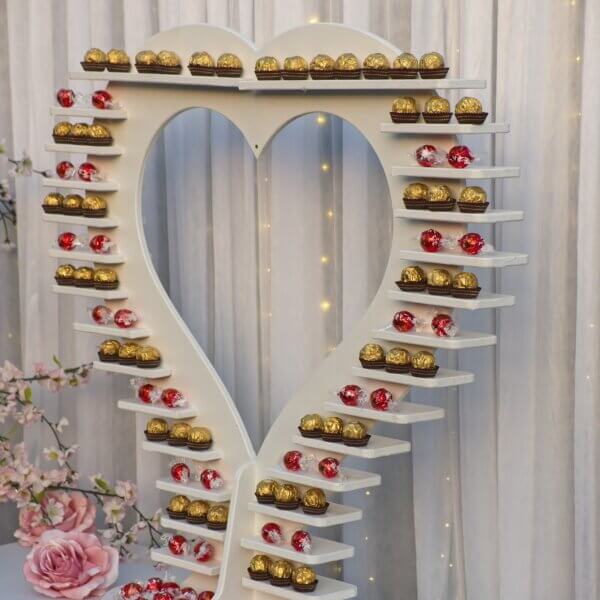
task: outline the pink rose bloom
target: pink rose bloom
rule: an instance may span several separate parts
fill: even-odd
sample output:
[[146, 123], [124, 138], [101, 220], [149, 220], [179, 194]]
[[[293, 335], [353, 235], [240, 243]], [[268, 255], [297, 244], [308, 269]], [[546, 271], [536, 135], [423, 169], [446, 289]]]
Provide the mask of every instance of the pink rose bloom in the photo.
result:
[[78, 532], [66, 532], [55, 530], [48, 530], [40, 537], [39, 542], [30, 552], [26, 559], [23, 569], [24, 576], [38, 593], [53, 598], [66, 598], [70, 600], [80, 600], [102, 596], [118, 577], [119, 554], [117, 550], [108, 546], [103, 546], [95, 535]]
[[45, 513], [51, 521], [51, 525], [42, 521], [42, 516], [39, 507], [28, 505], [21, 509], [19, 513], [19, 528], [14, 535], [22, 546], [27, 547], [33, 546], [44, 532], [51, 528], [66, 532], [77, 532], [92, 533], [95, 529], [96, 508], [93, 502], [80, 492], [69, 492], [58, 490], [45, 493], [41, 504]]

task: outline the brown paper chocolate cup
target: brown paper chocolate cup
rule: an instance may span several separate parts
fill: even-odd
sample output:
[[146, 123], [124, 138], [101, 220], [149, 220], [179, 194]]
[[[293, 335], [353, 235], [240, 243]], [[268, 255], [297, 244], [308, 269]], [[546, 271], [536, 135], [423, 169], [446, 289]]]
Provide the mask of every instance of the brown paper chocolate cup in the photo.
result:
[[217, 67], [215, 70], [217, 76], [224, 77], [240, 77], [242, 74], [242, 68], [229, 68]]
[[299, 509], [300, 504], [300, 500], [291, 503], [287, 503], [275, 501], [275, 507], [281, 510], [286, 510], [290, 511]]
[[434, 286], [428, 285], [427, 290], [430, 295], [439, 296], [446, 296], [450, 295], [451, 291], [451, 286]]
[[82, 209], [82, 216], [90, 218], [102, 218], [106, 217], [107, 213], [107, 209], [105, 208], [103, 209], [96, 210]]
[[98, 357], [101, 362], [119, 362], [119, 360], [118, 356], [114, 355], [106, 355], [100, 352], [98, 352]]
[[80, 63], [84, 71], [93, 71], [97, 72], [104, 71], [107, 64], [103, 63], [96, 63], [81, 61]]
[[422, 79], [441, 79], [445, 78], [450, 68], [440, 68], [438, 69], [419, 69], [419, 74]]
[[360, 79], [361, 75], [361, 69], [357, 69], [355, 70], [334, 70], [334, 74], [336, 79], [340, 79], [349, 80]]
[[82, 286], [83, 287], [94, 287], [99, 290], [113, 290], [118, 288], [119, 283], [118, 281], [116, 282], [92, 282], [88, 285]]
[[281, 75], [283, 80], [307, 80], [309, 75], [308, 71], [292, 71], [282, 70]]
[[329, 71], [323, 71], [309, 70], [310, 76], [313, 80], [330, 80], [335, 79], [335, 74], [333, 70]]
[[187, 442], [186, 444], [189, 449], [196, 451], [204, 451], [209, 450], [212, 446], [213, 443], [212, 440], [210, 442], [202, 443], [197, 443]]
[[328, 501], [325, 506], [321, 508], [317, 508], [307, 507], [304, 505], [302, 505], [302, 509], [305, 514], [314, 515], [322, 515], [326, 513], [330, 505]]
[[154, 72], [160, 74], [177, 74], [181, 73], [182, 69], [182, 65], [167, 66], [165, 65], [155, 65]]
[[482, 288], [480, 287], [470, 289], [460, 288], [456, 288], [452, 287], [450, 292], [452, 296], [456, 298], [471, 299], [477, 298]]
[[396, 365], [386, 364], [385, 370], [390, 373], [400, 374], [404, 374], [408, 373], [410, 369], [410, 365]]
[[329, 434], [323, 433], [322, 436], [323, 441], [325, 441], [333, 443], [340, 443], [342, 442], [342, 438], [341, 433], [339, 434]]
[[403, 291], [412, 292], [421, 292], [426, 290], [427, 286], [427, 282], [408, 282], [396, 281], [396, 285]]
[[55, 275], [55, 281], [57, 285], [64, 286], [69, 286], [74, 284], [74, 279], [72, 278], [66, 278], [56, 277]]
[[457, 205], [460, 212], [465, 213], [485, 213], [490, 203], [488, 202], [480, 203], [476, 203], [464, 202], [458, 201]]
[[131, 63], [123, 64], [113, 64], [107, 63], [106, 67], [109, 72], [129, 72], [131, 69]]
[[270, 505], [275, 503], [275, 497], [273, 496], [260, 496], [256, 494], [255, 495], [256, 499], [259, 504]]
[[302, 437], [308, 438], [310, 439], [321, 438], [321, 431], [306, 431], [298, 427], [298, 429]]
[[358, 440], [354, 439], [343, 438], [343, 441], [344, 445], [351, 447], [363, 447], [367, 446], [370, 440], [371, 436], [367, 435], [366, 437]]
[[439, 369], [439, 366], [436, 366], [430, 369], [416, 369], [412, 367], [410, 369], [410, 374], [415, 377], [424, 378], [429, 378], [434, 377]]
[[213, 523], [207, 522], [207, 525], [208, 529], [216, 531], [222, 531], [226, 530], [227, 526], [227, 523]]
[[293, 587], [295, 591], [302, 593], [307, 593], [314, 592], [317, 586], [319, 580], [315, 580], [313, 583], [309, 584], [303, 584], [293, 583]]
[[156, 73], [156, 65], [151, 65], [139, 64], [135, 63], [136, 70], [140, 73]]
[[446, 124], [450, 122], [453, 113], [449, 112], [445, 113], [431, 113], [423, 112], [422, 114], [425, 122], [429, 124]]
[[375, 69], [363, 68], [362, 72], [365, 79], [376, 80], [389, 79], [390, 75], [389, 69]]
[[45, 213], [50, 214], [63, 214], [63, 208], [60, 206], [50, 206], [42, 204], [42, 208]]
[[166, 507], [166, 511], [170, 518], [171, 518], [175, 520], [183, 520], [187, 517], [185, 512], [176, 512]]
[[248, 568], [247, 570], [250, 578], [255, 581], [265, 581], [269, 580], [270, 576], [268, 573], [255, 573]]
[[392, 122], [397, 123], [415, 123], [418, 121], [420, 114], [419, 112], [411, 113], [402, 113], [391, 111], [390, 115]]
[[392, 79], [414, 79], [418, 78], [419, 73], [418, 69], [411, 69], [389, 68], [389, 74]]
[[487, 118], [488, 114], [486, 111], [481, 113], [457, 113], [455, 114], [457, 121], [461, 124], [473, 124], [480, 125], [484, 123]]
[[142, 368], [154, 368], [158, 367], [161, 363], [161, 362], [160, 358], [159, 360], [145, 361], [137, 361], [137, 367]]
[[270, 71], [259, 71], [255, 70], [255, 75], [258, 80], [267, 80], [271, 81], [276, 80], [280, 80], [282, 77], [282, 70]]
[[360, 362], [363, 368], [368, 369], [374, 369], [372, 370], [380, 369], [384, 368], [385, 364], [385, 360], [377, 361], [366, 361], [362, 359], [359, 359]]
[[186, 515], [185, 518], [188, 523], [201, 525], [206, 523], [207, 521], [206, 516], [202, 517], [191, 517], [188, 515]]
[[188, 65], [188, 69], [193, 76], [214, 76], [216, 71], [214, 67], [205, 67], [192, 65]]
[[167, 433], [161, 434], [157, 434], [149, 433], [148, 431], [144, 431], [146, 438], [150, 441], [159, 441], [161, 442], [166, 440], [168, 435]]
[[456, 205], [456, 199], [452, 199], [445, 201], [433, 201], [427, 200], [427, 207], [429, 211], [437, 212], [441, 212], [452, 211]]
[[291, 578], [281, 579], [270, 578], [270, 584], [276, 587], [285, 587], [290, 586], [292, 582]]
[[404, 203], [406, 208], [412, 210], [428, 210], [428, 203], [426, 199], [419, 199], [403, 198]]

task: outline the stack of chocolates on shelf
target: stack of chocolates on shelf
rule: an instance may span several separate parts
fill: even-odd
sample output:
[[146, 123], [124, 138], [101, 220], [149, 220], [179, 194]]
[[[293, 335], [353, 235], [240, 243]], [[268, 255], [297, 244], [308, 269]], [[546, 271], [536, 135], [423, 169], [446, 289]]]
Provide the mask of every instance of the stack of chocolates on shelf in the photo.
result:
[[[400, 96], [393, 101], [390, 116], [394, 123], [416, 123], [421, 115], [425, 123], [434, 124], [438, 123], [445, 124], [449, 123], [453, 115], [450, 109], [450, 104], [448, 100], [438, 95], [434, 95], [427, 99], [421, 112], [415, 98], [411, 96]], [[473, 124], [480, 125], [484, 123], [488, 115], [483, 109], [481, 101], [474, 97], [463, 97], [456, 103], [454, 113], [459, 124]]]
[[101, 343], [98, 349], [98, 357], [101, 362], [116, 363], [127, 366], [136, 366], [142, 368], [155, 368], [160, 366], [162, 360], [160, 352], [157, 348], [149, 345], [141, 345], [133, 341], [123, 343], [115, 339], [108, 339]]
[[170, 446], [181, 447], [185, 446], [190, 449], [199, 451], [211, 449], [213, 442], [212, 433], [208, 428], [199, 426], [193, 426], [186, 422], [177, 422], [170, 426], [166, 420], [161, 418], [153, 418], [148, 421], [146, 427], [145, 432], [146, 438], [150, 441], [163, 442], [167, 442]]
[[229, 512], [229, 508], [227, 504], [211, 504], [203, 500], [190, 500], [186, 495], [176, 495], [171, 498], [166, 509], [167, 514], [174, 520], [186, 520], [188, 523], [198, 525], [205, 525], [212, 530], [225, 530], [227, 526]]

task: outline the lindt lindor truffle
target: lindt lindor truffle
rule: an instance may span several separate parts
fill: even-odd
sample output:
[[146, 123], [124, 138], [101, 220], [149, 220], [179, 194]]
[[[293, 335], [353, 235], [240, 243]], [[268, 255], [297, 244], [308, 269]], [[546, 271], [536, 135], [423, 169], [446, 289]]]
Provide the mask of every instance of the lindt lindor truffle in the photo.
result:
[[408, 373], [411, 365], [411, 355], [406, 349], [399, 347], [393, 347], [386, 353], [385, 366], [385, 370], [392, 373]]
[[321, 437], [323, 426], [323, 418], [318, 414], [306, 414], [301, 420], [299, 427], [300, 432], [303, 437], [312, 438], [317, 438]]
[[396, 123], [414, 123], [418, 120], [420, 113], [418, 110], [417, 103], [414, 97], [408, 96], [401, 96], [394, 100], [390, 114], [392, 121]]
[[283, 560], [277, 560], [270, 563], [269, 570], [270, 581], [273, 586], [283, 587], [291, 585], [291, 578], [293, 570], [293, 566], [289, 561]]
[[280, 484], [275, 491], [275, 503], [276, 507], [282, 510], [296, 510], [300, 505], [300, 492], [296, 486], [289, 484]]
[[464, 124], [483, 124], [487, 117], [488, 113], [483, 111], [482, 103], [478, 98], [472, 97], [462, 97], [457, 103], [455, 107], [455, 115], [459, 123]]
[[93, 268], [87, 267], [80, 267], [75, 270], [73, 277], [73, 283], [76, 287], [80, 287], [87, 288], [95, 287], [95, 272]]
[[302, 499], [302, 505], [303, 511], [307, 514], [318, 515], [325, 514], [329, 506], [326, 495], [323, 490], [316, 488], [309, 488], [304, 493]]
[[426, 101], [423, 113], [423, 118], [426, 123], [448, 123], [452, 117], [452, 113], [450, 110], [450, 104], [448, 100], [440, 96], [436, 95], [431, 97]]
[[362, 366], [367, 369], [377, 369], [385, 367], [385, 351], [381, 345], [374, 343], [368, 343], [361, 348], [359, 355], [359, 359]]
[[456, 199], [452, 197], [452, 192], [448, 186], [444, 184], [435, 184], [428, 187], [427, 205], [429, 210], [434, 211], [448, 211], [453, 209], [456, 203]]
[[188, 67], [191, 74], [197, 76], [211, 76], [215, 75], [215, 62], [212, 56], [207, 51], [200, 51], [192, 54], [189, 60]]
[[187, 510], [190, 504], [190, 500], [184, 495], [176, 495], [171, 498], [166, 509], [167, 514], [173, 519], [179, 520], [185, 518]]
[[263, 56], [256, 61], [255, 68], [255, 74], [258, 80], [277, 80], [281, 79], [282, 72], [281, 71], [281, 67], [278, 60], [272, 56]]
[[435, 357], [431, 352], [422, 350], [412, 355], [410, 372], [412, 376], [421, 377], [434, 377], [436, 374], [439, 368], [435, 363]]
[[101, 50], [97, 48], [91, 48], [85, 53], [83, 61], [80, 63], [82, 67], [85, 71], [102, 71], [106, 68], [107, 57], [105, 53]]
[[82, 214], [84, 217], [97, 218], [102, 218], [106, 216], [107, 212], [107, 202], [103, 197], [95, 195], [96, 196], [88, 196], [82, 200]]
[[211, 506], [206, 516], [207, 524], [208, 528], [212, 530], [225, 530], [227, 526], [229, 510], [228, 504], [216, 504]]
[[440, 268], [435, 268], [430, 271], [428, 275], [428, 293], [435, 295], [450, 295], [452, 282], [452, 276], [446, 269]]
[[335, 75], [334, 71], [335, 69], [335, 61], [331, 56], [324, 54], [318, 54], [311, 60], [309, 68], [311, 79], [318, 80], [333, 79]]
[[75, 270], [76, 270], [74, 266], [70, 264], [63, 264], [58, 266], [55, 272], [55, 280], [58, 285], [73, 285], [74, 281], [73, 281]]
[[206, 523], [207, 514], [210, 508], [210, 504], [203, 500], [194, 500], [188, 505], [185, 517], [188, 522], [194, 524], [202, 524]]
[[405, 267], [404, 267], [401, 273], [400, 278], [396, 283], [401, 290], [411, 292], [416, 292], [425, 291], [427, 284], [427, 277], [425, 272], [419, 265], [410, 265]]
[[257, 500], [260, 504], [273, 504], [275, 500], [275, 491], [278, 485], [276, 481], [267, 479], [268, 480], [262, 480], [257, 484], [255, 492], [255, 496]]
[[122, 344], [119, 350], [119, 363], [123, 365], [136, 365], [137, 363], [136, 355], [140, 348], [140, 346], [138, 343], [130, 341]]
[[135, 61], [135, 65], [138, 72], [143, 73], [156, 73], [155, 69], [157, 62], [157, 55], [154, 51], [148, 50], [142, 50], [136, 54]]
[[62, 213], [62, 208], [64, 200], [64, 196], [60, 193], [56, 192], [53, 192], [46, 195], [43, 201], [42, 207], [45, 213], [50, 214], [58, 214]]
[[161, 356], [159, 350], [152, 346], [148, 345], [138, 347], [136, 354], [136, 362], [138, 367], [143, 368], [151, 368], [158, 367], [161, 362]]
[[193, 450], [208, 450], [212, 446], [213, 440], [211, 431], [205, 427], [192, 427], [187, 434], [187, 447]]
[[169, 427], [167, 421], [161, 418], [153, 418], [148, 421], [146, 427], [145, 432], [146, 438], [150, 441], [163, 441], [167, 439]]
[[338, 442], [342, 440], [342, 434], [344, 423], [342, 419], [334, 416], [326, 417], [323, 422], [323, 426], [322, 439], [326, 441], [334, 442]]
[[129, 72], [131, 68], [131, 64], [129, 56], [124, 50], [112, 48], [108, 51], [107, 56], [106, 67], [109, 72]]
[[358, 58], [351, 52], [340, 54], [335, 63], [334, 72], [336, 78], [341, 79], [359, 79], [361, 75], [361, 67]]
[[385, 79], [389, 78], [390, 60], [383, 54], [378, 52], [370, 54], [364, 59], [362, 68], [363, 76], [367, 79]]
[[482, 188], [478, 186], [467, 186], [462, 191], [458, 203], [459, 211], [465, 213], [482, 213], [486, 211], [489, 204], [486, 191]]
[[422, 79], [438, 79], [445, 78], [448, 72], [448, 68], [445, 67], [444, 63], [444, 59], [442, 55], [436, 52], [429, 52], [422, 56], [419, 61], [419, 73]]
[[389, 71], [390, 75], [392, 79], [412, 79], [417, 78], [419, 70], [418, 69], [419, 63], [417, 58], [410, 53], [404, 52], [395, 58]]
[[240, 77], [243, 70], [242, 62], [234, 53], [223, 53], [217, 58], [216, 75], [224, 77]]
[[119, 284], [118, 276], [115, 270], [107, 268], [99, 268], [93, 274], [93, 286], [97, 289], [108, 290], [117, 289]]
[[459, 272], [454, 277], [452, 281], [452, 287], [451, 292], [452, 296], [459, 298], [476, 298], [479, 294], [481, 290], [476, 275], [470, 272]]
[[157, 54], [156, 63], [154, 67], [154, 72], [166, 74], [178, 74], [182, 71], [181, 59], [175, 52], [167, 50], [162, 50]]
[[307, 566], [297, 566], [292, 572], [291, 579], [293, 588], [297, 591], [303, 593], [307, 593], [314, 592], [318, 584], [317, 576], [314, 570]]
[[292, 56], [285, 58], [283, 66], [282, 75], [283, 80], [303, 80], [308, 79], [309, 67], [306, 59], [300, 56]]
[[345, 424], [343, 429], [342, 436], [343, 443], [348, 446], [357, 447], [363, 447], [367, 445], [371, 437], [368, 433], [367, 427], [361, 421], [352, 421]]
[[251, 579], [258, 581], [264, 581], [269, 579], [269, 570], [272, 562], [271, 558], [266, 555], [255, 555], [251, 560], [248, 567], [248, 572]]
[[415, 182], [410, 184], [404, 189], [403, 198], [404, 203], [407, 209], [423, 210], [428, 208], [427, 200], [428, 198], [429, 189], [428, 185], [420, 182]]
[[175, 422], [171, 427], [169, 431], [168, 444], [174, 446], [185, 446], [187, 442], [188, 435], [192, 427], [189, 423], [185, 422]]

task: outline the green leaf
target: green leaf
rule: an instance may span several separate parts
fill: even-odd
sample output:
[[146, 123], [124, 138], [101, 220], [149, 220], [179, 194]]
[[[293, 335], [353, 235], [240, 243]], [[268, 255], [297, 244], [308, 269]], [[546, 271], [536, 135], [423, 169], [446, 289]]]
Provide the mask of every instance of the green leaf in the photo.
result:
[[29, 386], [24, 389], [24, 402], [30, 404], [32, 401], [32, 390]]
[[54, 354], [52, 358], [54, 363], [60, 368], [62, 368], [62, 364], [58, 357], [55, 355]]

